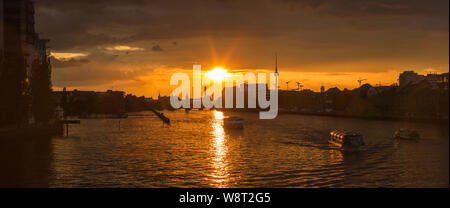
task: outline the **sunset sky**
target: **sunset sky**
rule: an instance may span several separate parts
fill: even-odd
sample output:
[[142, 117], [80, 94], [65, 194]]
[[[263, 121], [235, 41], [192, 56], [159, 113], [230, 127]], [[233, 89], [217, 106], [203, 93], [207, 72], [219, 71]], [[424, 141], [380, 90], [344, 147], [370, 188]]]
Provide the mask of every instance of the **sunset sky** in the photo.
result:
[[169, 79], [174, 72], [190, 72], [194, 63], [201, 64], [209, 70], [219, 65], [233, 72], [244, 72], [274, 70], [274, 53], [278, 52], [278, 65], [282, 90], [286, 88], [285, 81], [292, 81], [289, 87], [294, 88], [295, 82], [301, 82], [306, 89], [319, 90], [321, 83], [326, 87], [353, 88], [358, 86], [358, 79], [363, 78], [372, 84], [391, 84], [397, 81], [398, 74], [405, 70], [414, 70], [420, 73], [436, 72], [440, 73], [449, 71], [449, 0], [443, 0], [338, 0], [245, 0], [241, 1], [233, 0], [94, 0], [36, 0], [36, 29], [42, 37], [49, 38], [52, 56], [54, 90], [64, 87], [71, 89], [104, 91], [108, 89], [121, 90], [138, 95], [157, 96], [160, 91], [162, 95], [170, 94]]

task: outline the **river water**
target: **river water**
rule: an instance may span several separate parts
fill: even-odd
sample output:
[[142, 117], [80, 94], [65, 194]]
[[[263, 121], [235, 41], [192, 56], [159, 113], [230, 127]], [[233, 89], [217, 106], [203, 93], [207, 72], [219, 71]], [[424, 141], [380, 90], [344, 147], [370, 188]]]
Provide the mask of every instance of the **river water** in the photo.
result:
[[[131, 113], [128, 119], [82, 119], [80, 125], [71, 125], [68, 137], [40, 138], [0, 138], [0, 187], [245, 187], [449, 187], [449, 134], [448, 126], [429, 123], [415, 123], [294, 115], [279, 115], [275, 120], [259, 120], [257, 113], [234, 113], [214, 111], [192, 111], [188, 113], [181, 111], [165, 112], [171, 120], [171, 126], [165, 125], [152, 112]], [[363, 134], [367, 147], [365, 151], [357, 152], [343, 152], [330, 147], [328, 143], [328, 132], [335, 129], [343, 129], [356, 131]], [[391, 139], [393, 132], [399, 128], [410, 128], [420, 132], [422, 139], [417, 142]], [[241, 130], [223, 129], [223, 117], [237, 115], [245, 119], [245, 128]]]

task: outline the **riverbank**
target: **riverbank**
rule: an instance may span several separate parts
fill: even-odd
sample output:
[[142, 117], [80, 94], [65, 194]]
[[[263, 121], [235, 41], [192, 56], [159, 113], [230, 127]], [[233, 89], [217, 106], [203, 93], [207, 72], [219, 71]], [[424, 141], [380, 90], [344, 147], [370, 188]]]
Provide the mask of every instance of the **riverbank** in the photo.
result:
[[449, 120], [448, 117], [439, 117], [441, 118], [433, 117], [411, 117], [389, 116], [371, 116], [353, 115], [337, 113], [331, 113], [309, 112], [303, 112], [283, 111], [278, 112], [281, 114], [294, 114], [301, 115], [322, 116], [330, 117], [351, 118], [356, 118], [368, 120], [372, 120], [391, 121], [398, 121], [419, 122], [428, 122], [443, 123], [447, 122], [448, 124]]
[[[449, 123], [449, 117], [412, 117], [390, 116], [380, 116], [358, 115], [354, 115], [343, 113], [338, 113], [312, 112], [291, 111], [287, 110], [278, 110], [278, 114], [304, 115], [309, 116], [320, 116], [327, 117], [350, 118], [355, 118], [367, 120], [393, 121], [397, 121], [418, 122], [423, 122], [444, 123]], [[257, 109], [216, 109], [220, 111], [239, 112], [249, 112], [258, 113], [261, 111]]]

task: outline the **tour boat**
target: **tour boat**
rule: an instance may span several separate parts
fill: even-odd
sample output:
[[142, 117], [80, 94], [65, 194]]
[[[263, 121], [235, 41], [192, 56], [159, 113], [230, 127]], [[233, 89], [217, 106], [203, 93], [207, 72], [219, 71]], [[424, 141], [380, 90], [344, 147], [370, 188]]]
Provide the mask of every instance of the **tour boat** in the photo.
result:
[[244, 120], [242, 118], [236, 117], [227, 117], [229, 118], [224, 118], [223, 123], [224, 121], [224, 127], [232, 128], [237, 129], [242, 129], [244, 126]]
[[365, 145], [362, 134], [357, 134], [357, 133], [342, 131], [336, 130], [331, 132], [330, 131], [329, 143], [334, 145], [344, 150], [358, 150], [363, 146]]
[[416, 140], [420, 139], [420, 136], [418, 132], [406, 129], [400, 129], [396, 131], [395, 132], [393, 136], [394, 139], [401, 139]]

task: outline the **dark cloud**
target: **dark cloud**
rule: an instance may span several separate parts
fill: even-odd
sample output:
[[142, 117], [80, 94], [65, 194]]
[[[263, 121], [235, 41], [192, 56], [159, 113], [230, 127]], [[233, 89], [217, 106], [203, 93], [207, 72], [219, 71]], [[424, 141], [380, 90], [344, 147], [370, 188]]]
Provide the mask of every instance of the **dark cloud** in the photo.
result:
[[53, 79], [55, 79], [58, 86], [75, 84], [73, 85], [99, 85], [111, 82], [118, 81], [123, 81], [132, 80], [136, 77], [145, 74], [153, 69], [136, 69], [131, 71], [123, 70], [115, 64], [111, 63], [103, 62], [105, 63], [97, 63], [85, 64], [80, 67], [73, 65], [62, 68], [57, 66], [53, 71]]
[[158, 52], [162, 52], [164, 50], [158, 45], [156, 45], [152, 47], [152, 51]]
[[325, 73], [325, 75], [330, 76], [346, 76], [351, 74], [348, 73], [334, 72], [328, 72], [330, 73]]
[[250, 4], [231, 1], [136, 1], [97, 0], [93, 1], [81, 1], [67, 0], [61, 1], [37, 0], [38, 28], [52, 36], [52, 46], [57, 49], [79, 48], [92, 45], [119, 44], [125, 44], [133, 41], [146, 40], [155, 40], [203, 36], [207, 34], [229, 35], [238, 31], [245, 33], [262, 34], [261, 30], [266, 30], [264, 25], [256, 25], [252, 23], [260, 14], [252, 13]]
[[[226, 1], [194, 0], [190, 1], [180, 0], [163, 1], [159, 0], [132, 0], [128, 1], [120, 0], [65, 0], [61, 1], [47, 0], [36, 0], [38, 29], [52, 40], [51, 45], [56, 50], [82, 48], [115, 44], [125, 44], [138, 41], [156, 41], [197, 37], [214, 36], [235, 37], [253, 37], [257, 38], [274, 37], [301, 32], [313, 31], [328, 34], [338, 27], [342, 27], [341, 23], [351, 22], [351, 26], [366, 30], [370, 29], [409, 28], [413, 30], [448, 30], [448, 0], [434, 0], [430, 1], [414, 0], [373, 0], [369, 1], [353, 0], [288, 0], [278, 1], [272, 0]], [[351, 18], [348, 20], [338, 20], [328, 16]], [[323, 42], [319, 38], [315, 42]]]
[[90, 62], [90, 60], [86, 59], [74, 59], [74, 58], [67, 60], [61, 60], [57, 59], [52, 56], [50, 59], [51, 63], [53, 67], [61, 68], [72, 67], [77, 67]]
[[307, 6], [319, 11], [323, 11], [331, 14], [343, 16], [366, 15], [420, 15], [443, 16], [448, 16], [449, 6], [449, 0], [432, 0], [428, 1], [420, 0], [338, 0], [340, 1], [332, 0], [283, 0], [284, 2], [303, 6]]

